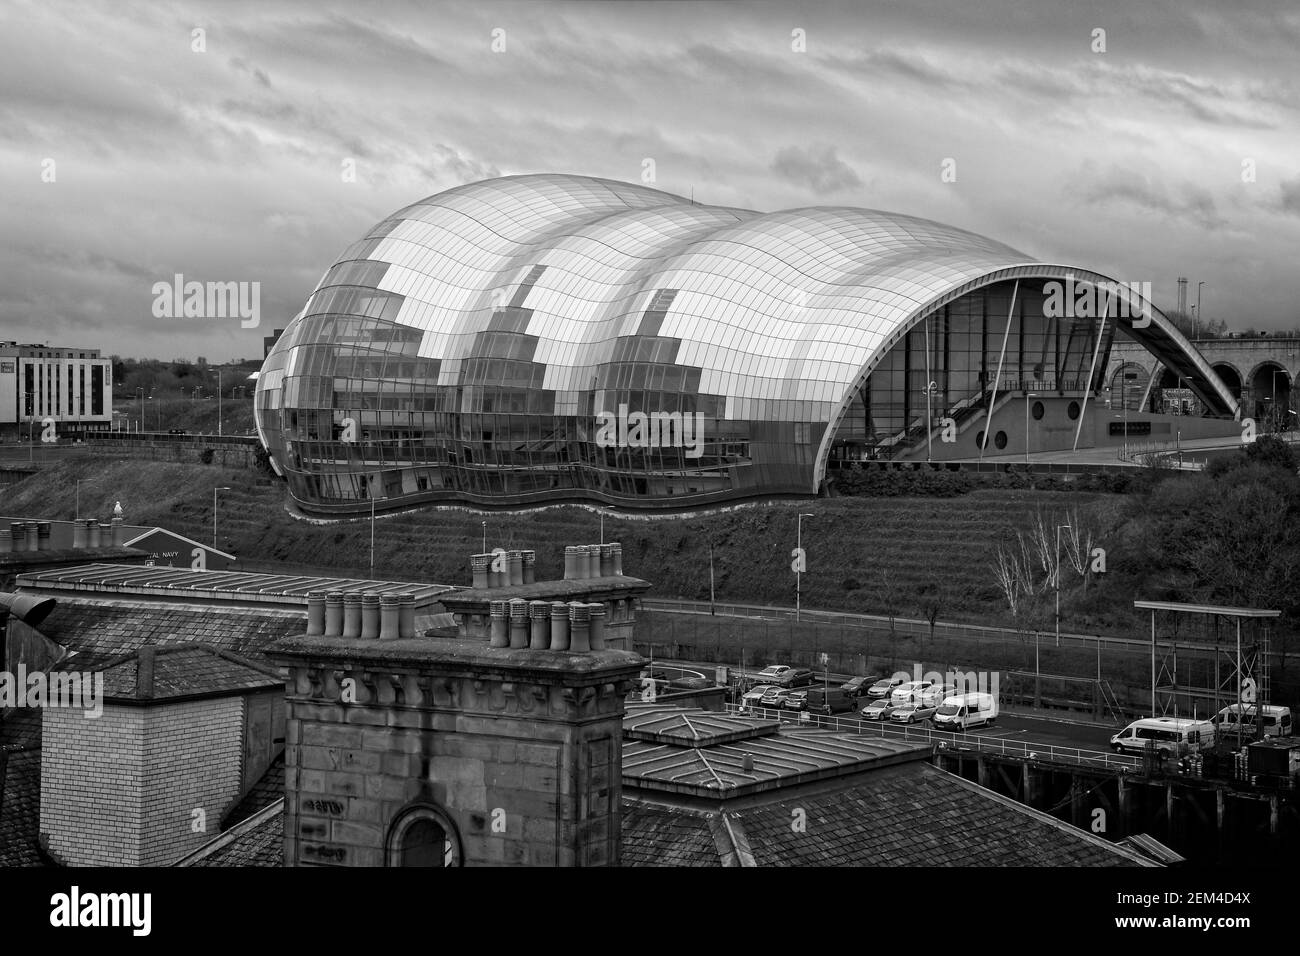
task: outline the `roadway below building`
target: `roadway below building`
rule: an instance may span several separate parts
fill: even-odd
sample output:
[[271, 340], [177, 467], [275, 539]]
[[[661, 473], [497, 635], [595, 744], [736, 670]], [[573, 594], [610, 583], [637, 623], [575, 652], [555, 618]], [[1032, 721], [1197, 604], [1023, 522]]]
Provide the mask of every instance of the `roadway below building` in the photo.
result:
[[[1110, 737], [1123, 728], [1121, 724], [1103, 724], [1055, 715], [1036, 715], [1017, 709], [1001, 711], [993, 725], [966, 731], [971, 736], [1001, 738], [1018, 745], [1030, 743], [1108, 753]], [[714, 677], [720, 665], [709, 662], [654, 660], [654, 671], [666, 671], [668, 677], [689, 676]], [[758, 672], [728, 667], [728, 677], [754, 678]], [[827, 683], [830, 687], [838, 687], [855, 675], [830, 674]], [[855, 711], [834, 715], [848, 721], [856, 718], [856, 710], [870, 702], [862, 697]], [[799, 716], [791, 710], [788, 718], [794, 722]], [[810, 687], [823, 687], [823, 681], [816, 681]], [[930, 727], [928, 720], [913, 727]]]

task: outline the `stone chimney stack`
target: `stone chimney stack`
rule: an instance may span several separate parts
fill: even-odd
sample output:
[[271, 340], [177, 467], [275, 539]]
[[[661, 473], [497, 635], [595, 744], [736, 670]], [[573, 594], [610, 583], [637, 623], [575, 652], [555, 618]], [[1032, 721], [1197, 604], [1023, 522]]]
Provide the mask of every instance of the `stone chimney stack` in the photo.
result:
[[401, 630], [394, 640], [386, 616], [375, 641], [341, 622], [336, 594], [327, 595], [324, 611], [308, 610], [308, 630], [323, 616], [323, 632], [282, 640], [270, 650], [270, 657], [287, 671], [285, 863], [290, 866], [443, 866], [450, 865], [605, 866], [619, 863], [621, 812], [621, 756], [624, 701], [645, 661], [625, 650], [587, 650], [591, 634], [591, 604], [518, 598], [500, 601], [468, 589], [462, 599], [490, 605], [465, 615], [479, 620], [465, 638], [425, 637]]

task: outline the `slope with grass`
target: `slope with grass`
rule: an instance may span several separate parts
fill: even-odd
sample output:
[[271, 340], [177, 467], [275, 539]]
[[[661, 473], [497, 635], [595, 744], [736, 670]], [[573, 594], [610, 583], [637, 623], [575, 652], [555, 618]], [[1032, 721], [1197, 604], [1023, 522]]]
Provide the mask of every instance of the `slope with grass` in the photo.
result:
[[[805, 607], [920, 617], [920, 593], [940, 589], [945, 596], [938, 614], [942, 620], [1011, 623], [992, 571], [995, 548], [1042, 512], [1046, 520], [1060, 520], [1075, 507], [1101, 527], [1114, 527], [1123, 500], [1117, 495], [989, 490], [954, 498], [846, 498], [740, 507], [709, 515], [651, 519], [605, 516], [604, 539], [622, 541], [627, 571], [654, 581], [656, 596], [708, 600], [710, 542], [717, 599], [725, 601], [793, 606], [794, 578], [790, 565], [798, 512], [812, 513], [802, 524], [809, 571], [801, 577]], [[212, 539], [213, 487], [229, 486], [218, 498], [218, 544], [258, 567], [267, 561], [334, 573], [367, 574], [370, 567], [370, 519], [321, 523], [292, 516], [282, 482], [248, 472], [194, 464], [89, 457], [63, 461], [1, 491], [2, 512], [54, 518], [73, 518], [79, 478], [81, 515], [106, 515], [119, 499], [130, 523], [157, 524], [207, 543]], [[379, 517], [375, 524], [375, 575], [455, 584], [468, 582], [468, 554], [480, 551], [485, 520], [488, 547], [536, 549], [539, 577], [561, 576], [564, 545], [600, 541], [599, 512], [574, 505], [517, 514], [481, 514], [463, 509], [423, 510]], [[1120, 588], [1113, 601], [1095, 587], [1070, 623], [1073, 628], [1122, 628], [1130, 622]]]

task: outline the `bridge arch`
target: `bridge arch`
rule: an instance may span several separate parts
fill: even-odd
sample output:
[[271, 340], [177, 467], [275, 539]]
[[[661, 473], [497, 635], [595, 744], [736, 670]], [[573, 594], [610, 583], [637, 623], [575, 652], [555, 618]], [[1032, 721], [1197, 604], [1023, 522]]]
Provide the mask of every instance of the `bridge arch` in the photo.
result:
[[1212, 364], [1212, 368], [1232, 394], [1235, 399], [1240, 400], [1243, 388], [1243, 379], [1238, 368], [1230, 362], [1220, 361]]
[[1291, 408], [1293, 379], [1289, 371], [1279, 361], [1269, 359], [1258, 363], [1251, 371], [1246, 382], [1249, 408], [1259, 422], [1269, 422], [1275, 427], [1289, 427], [1287, 411]]

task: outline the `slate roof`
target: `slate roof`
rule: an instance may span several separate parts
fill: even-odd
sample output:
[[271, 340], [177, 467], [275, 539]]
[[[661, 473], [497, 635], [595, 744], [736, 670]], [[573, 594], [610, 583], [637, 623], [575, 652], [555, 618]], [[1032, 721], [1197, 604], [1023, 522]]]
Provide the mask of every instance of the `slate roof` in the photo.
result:
[[44, 864], [38, 848], [41, 757], [39, 748], [25, 750], [0, 752], [0, 867], [39, 866]]
[[[773, 801], [728, 812], [733, 824], [744, 831], [756, 866], [1049, 866], [1104, 867], [1145, 865], [1138, 855], [921, 761], [871, 772], [850, 784], [814, 794], [780, 795]], [[797, 810], [804, 811], [805, 829], [798, 833], [792, 825]]]
[[625, 803], [622, 808], [622, 826], [621, 865], [627, 866], [722, 867], [722, 858], [711, 831], [710, 823], [717, 815], [645, 803]]
[[184, 866], [217, 867], [278, 867], [283, 865], [283, 796], [278, 801], [223, 834], [180, 861], [175, 865]]
[[221, 822], [222, 831], [228, 830], [283, 798], [285, 794], [285, 756], [282, 750], [256, 783]]
[[128, 600], [87, 599], [58, 595], [56, 607], [38, 628], [40, 633], [80, 655], [74, 666], [84, 668], [146, 645], [163, 646], [199, 642], [266, 664], [264, 649], [284, 637], [305, 632], [305, 613], [301, 610], [229, 607]]
[[159, 701], [231, 695], [282, 688], [284, 683], [276, 671], [265, 665], [258, 666], [237, 656], [202, 644], [188, 643], [149, 648], [153, 661], [152, 676], [140, 666], [145, 649], [135, 649], [104, 662], [91, 670], [104, 675], [104, 699], [120, 702], [151, 703]]

